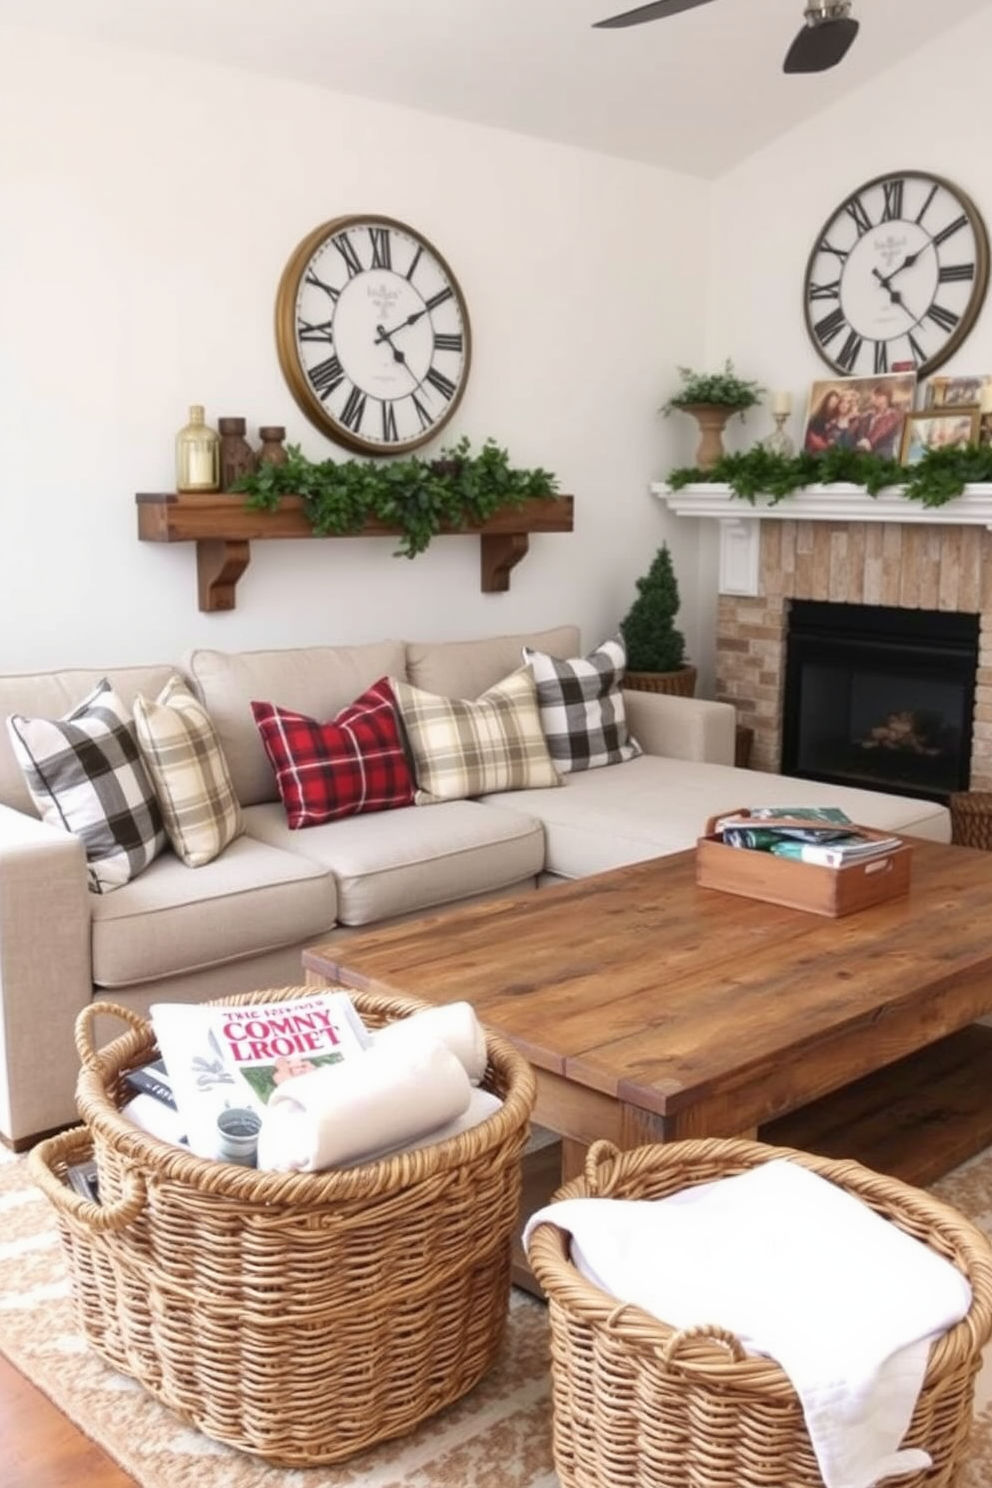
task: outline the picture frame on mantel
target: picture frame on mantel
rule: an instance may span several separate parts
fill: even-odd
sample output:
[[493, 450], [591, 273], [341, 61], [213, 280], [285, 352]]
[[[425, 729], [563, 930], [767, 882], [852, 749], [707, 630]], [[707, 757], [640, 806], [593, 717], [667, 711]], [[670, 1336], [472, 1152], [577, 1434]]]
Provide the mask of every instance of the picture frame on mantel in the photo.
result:
[[924, 386], [924, 410], [943, 408], [958, 408], [983, 405], [983, 391], [987, 399], [992, 388], [992, 374], [951, 374], [947, 375], [936, 375], [928, 379]]
[[908, 372], [870, 377], [838, 377], [814, 381], [811, 385], [803, 443], [804, 451], [816, 453], [832, 448], [868, 449], [885, 457], [896, 458], [900, 448], [905, 416], [912, 410], [916, 391], [916, 373]]
[[963, 446], [978, 441], [981, 413], [977, 403], [970, 406], [950, 406], [927, 409], [908, 414], [904, 425], [900, 461], [905, 466], [915, 465], [931, 450]]

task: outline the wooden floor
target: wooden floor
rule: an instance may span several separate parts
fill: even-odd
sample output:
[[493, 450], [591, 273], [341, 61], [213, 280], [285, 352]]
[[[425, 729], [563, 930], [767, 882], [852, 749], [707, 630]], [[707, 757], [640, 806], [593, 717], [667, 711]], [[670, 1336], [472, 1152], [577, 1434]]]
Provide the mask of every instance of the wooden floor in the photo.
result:
[[51, 1404], [47, 1397], [21, 1375], [7, 1360], [0, 1356], [0, 1437], [3, 1459], [0, 1475], [4, 1488], [95, 1488], [136, 1488], [133, 1479], [125, 1473]]

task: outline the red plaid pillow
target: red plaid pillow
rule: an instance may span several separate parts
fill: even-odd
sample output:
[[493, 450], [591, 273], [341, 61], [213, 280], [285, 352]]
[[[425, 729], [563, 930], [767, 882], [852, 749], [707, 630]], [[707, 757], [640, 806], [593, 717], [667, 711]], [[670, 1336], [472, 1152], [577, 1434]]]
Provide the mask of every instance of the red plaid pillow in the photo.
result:
[[275, 772], [278, 791], [285, 807], [289, 828], [298, 829], [355, 814], [412, 805], [415, 789], [401, 739], [393, 694], [386, 678], [382, 678], [327, 724], [268, 703], [251, 701], [251, 708], [267, 754]]

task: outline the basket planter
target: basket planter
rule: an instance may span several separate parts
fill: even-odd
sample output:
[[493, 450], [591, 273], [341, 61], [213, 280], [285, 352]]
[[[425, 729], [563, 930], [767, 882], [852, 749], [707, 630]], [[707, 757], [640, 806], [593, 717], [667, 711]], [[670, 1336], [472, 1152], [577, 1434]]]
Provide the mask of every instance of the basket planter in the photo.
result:
[[694, 696], [698, 669], [692, 666], [685, 666], [676, 670], [667, 672], [647, 672], [626, 670], [622, 686], [635, 690], [671, 694], [686, 697]]
[[956, 845], [992, 851], [992, 792], [965, 791], [951, 794], [948, 802], [952, 824], [952, 842]]
[[[569, 1236], [549, 1222], [534, 1229], [527, 1248], [530, 1265], [548, 1296], [552, 1337], [555, 1464], [562, 1488], [637, 1488], [644, 1483], [687, 1488], [823, 1488], [798, 1395], [780, 1366], [765, 1357], [748, 1356], [736, 1336], [717, 1328], [673, 1329], [635, 1306], [622, 1304], [587, 1281], [569, 1261]], [[585, 1176], [559, 1189], [556, 1199], [597, 1196], [627, 1199], [657, 1199], [698, 1184], [740, 1173], [770, 1159], [786, 1156], [843, 1187], [910, 1234], [945, 1256], [967, 1276], [974, 1294], [968, 1315], [935, 1343], [904, 1446], [920, 1446], [930, 1453], [934, 1467], [898, 1477], [899, 1488], [953, 1488], [967, 1451], [975, 1381], [983, 1345], [992, 1333], [992, 1250], [984, 1236], [962, 1216], [925, 1193], [848, 1161], [840, 1162], [752, 1142], [734, 1139], [688, 1141], [618, 1153], [608, 1142], [590, 1149]]]
[[[488, 1035], [489, 1066], [482, 1087], [503, 1098], [502, 1109], [476, 1128], [441, 1144], [349, 1169], [310, 1174], [266, 1173], [202, 1159], [145, 1134], [119, 1114], [125, 1073], [157, 1055], [151, 1025], [127, 1010], [92, 1003], [79, 1017], [76, 1036], [82, 1064], [76, 1095], [85, 1126], [42, 1143], [29, 1156], [33, 1175], [55, 1206], [74, 1284], [76, 1314], [89, 1343], [112, 1367], [137, 1379], [164, 1404], [208, 1436], [282, 1466], [336, 1462], [410, 1429], [469, 1391], [492, 1365], [503, 1337], [509, 1298], [511, 1245], [518, 1221], [520, 1161], [535, 1095], [534, 1072], [506, 1041]], [[358, 993], [353, 999], [367, 1026], [377, 1027], [423, 1008], [417, 1000]], [[97, 1162], [101, 1203], [93, 1206], [63, 1183], [64, 1168], [92, 1150]], [[107, 1011], [119, 1013], [132, 1028], [97, 1053], [92, 1042], [93, 1019]], [[228, 1001], [241, 1004], [311, 992], [311, 988], [268, 990]]]

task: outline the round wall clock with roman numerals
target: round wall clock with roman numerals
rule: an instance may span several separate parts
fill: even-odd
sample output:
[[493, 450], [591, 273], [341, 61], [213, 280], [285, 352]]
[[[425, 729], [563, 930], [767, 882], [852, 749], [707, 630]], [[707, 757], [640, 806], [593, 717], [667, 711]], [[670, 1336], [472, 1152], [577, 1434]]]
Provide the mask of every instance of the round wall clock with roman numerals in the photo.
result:
[[392, 218], [371, 214], [338, 217], [314, 229], [297, 247], [283, 272], [276, 300], [276, 336], [280, 364], [297, 404], [308, 419], [342, 446], [359, 453], [382, 455], [406, 453], [430, 440], [451, 418], [464, 392], [471, 360], [471, 334], [467, 306], [456, 278], [443, 257], [422, 234]]
[[883, 374], [895, 368], [927, 375], [951, 356], [972, 329], [986, 294], [989, 272], [988, 232], [977, 207], [957, 185], [928, 172], [907, 170], [876, 177], [850, 194], [832, 214], [818, 236], [807, 263], [803, 294], [807, 329], [819, 354], [835, 371], [853, 375]]

